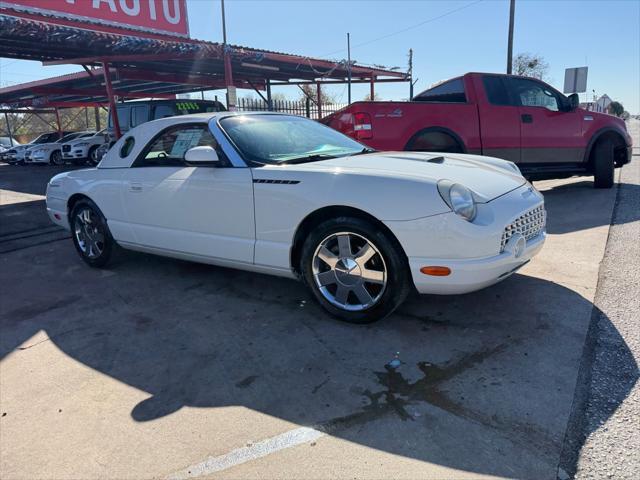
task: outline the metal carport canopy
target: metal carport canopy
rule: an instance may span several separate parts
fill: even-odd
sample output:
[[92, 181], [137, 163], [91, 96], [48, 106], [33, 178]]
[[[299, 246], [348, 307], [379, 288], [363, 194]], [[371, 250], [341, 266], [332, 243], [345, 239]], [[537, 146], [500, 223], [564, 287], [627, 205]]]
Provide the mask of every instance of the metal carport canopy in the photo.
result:
[[[349, 67], [346, 61], [339, 62], [246, 47], [187, 39], [159, 37], [154, 38], [99, 32], [63, 25], [57, 25], [33, 19], [0, 14], [0, 57], [42, 61], [44, 65], [78, 64], [84, 67], [86, 71], [0, 89], [0, 103], [14, 106], [75, 106], [86, 104], [106, 103], [108, 99], [105, 82], [104, 69], [91, 67], [108, 66], [114, 95], [126, 98], [169, 98], [176, 94], [224, 87], [224, 48], [231, 59], [235, 87], [265, 90], [269, 81], [273, 84], [328, 83], [346, 83]], [[354, 83], [368, 82], [400, 82], [408, 80], [407, 74], [394, 70], [351, 64], [351, 76]]]

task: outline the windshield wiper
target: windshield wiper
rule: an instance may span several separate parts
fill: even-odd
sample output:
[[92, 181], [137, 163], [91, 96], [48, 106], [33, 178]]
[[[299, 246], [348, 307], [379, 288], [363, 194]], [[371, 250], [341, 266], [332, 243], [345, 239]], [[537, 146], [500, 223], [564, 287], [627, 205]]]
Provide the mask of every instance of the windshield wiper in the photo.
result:
[[278, 162], [277, 163], [281, 165], [284, 164], [298, 164], [337, 158], [337, 157], [333, 155], [323, 154], [313, 154], [305, 156], [292, 158]]
[[368, 147], [366, 147], [361, 150], [361, 151], [351, 154], [352, 156], [365, 154], [372, 153], [376, 152], [376, 150]]

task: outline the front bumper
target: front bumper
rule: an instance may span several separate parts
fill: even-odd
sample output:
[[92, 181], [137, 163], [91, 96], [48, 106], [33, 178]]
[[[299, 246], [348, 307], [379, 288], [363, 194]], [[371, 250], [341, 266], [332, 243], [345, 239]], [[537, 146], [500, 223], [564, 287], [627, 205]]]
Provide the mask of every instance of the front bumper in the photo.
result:
[[[420, 294], [459, 294], [471, 292], [487, 287], [505, 279], [527, 263], [540, 251], [544, 243], [546, 236], [544, 232], [528, 242], [525, 250], [517, 259], [513, 252], [506, 251], [493, 257], [481, 259], [452, 260], [415, 257], [409, 258], [409, 264], [416, 288]], [[451, 274], [443, 277], [435, 277], [423, 274], [419, 270], [425, 266], [446, 266], [451, 269]]]
[[[508, 243], [502, 252], [503, 235], [507, 226], [519, 225], [525, 214], [544, 205], [543, 196], [528, 184], [520, 187], [485, 204], [478, 204], [478, 213], [474, 222], [468, 222], [451, 212], [415, 220], [384, 222], [396, 236], [407, 255], [414, 284], [420, 294], [457, 294], [471, 292], [496, 283], [506, 278], [530, 260], [542, 249], [546, 236], [542, 222], [534, 233], [527, 233], [528, 239], [519, 234], [513, 237], [514, 243]], [[450, 268], [450, 274], [445, 276], [434, 276], [422, 273], [421, 268], [434, 266]], [[520, 244], [517, 255], [514, 246], [519, 236], [525, 243]]]
[[69, 151], [62, 154], [64, 159], [79, 159], [88, 158], [89, 147], [74, 147]]
[[40, 154], [36, 155], [34, 154], [29, 155], [31, 156], [25, 156], [25, 161], [24, 159], [25, 164], [40, 163], [48, 163], [48, 159], [44, 154]]

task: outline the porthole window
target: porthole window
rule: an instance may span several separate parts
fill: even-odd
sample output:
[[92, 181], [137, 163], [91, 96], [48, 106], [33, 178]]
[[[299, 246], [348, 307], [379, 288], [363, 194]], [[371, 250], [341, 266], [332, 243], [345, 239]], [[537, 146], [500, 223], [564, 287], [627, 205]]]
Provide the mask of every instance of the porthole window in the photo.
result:
[[134, 138], [132, 137], [128, 137], [124, 142], [124, 143], [120, 150], [120, 157], [123, 158], [127, 157], [131, 152], [134, 146], [135, 142]]

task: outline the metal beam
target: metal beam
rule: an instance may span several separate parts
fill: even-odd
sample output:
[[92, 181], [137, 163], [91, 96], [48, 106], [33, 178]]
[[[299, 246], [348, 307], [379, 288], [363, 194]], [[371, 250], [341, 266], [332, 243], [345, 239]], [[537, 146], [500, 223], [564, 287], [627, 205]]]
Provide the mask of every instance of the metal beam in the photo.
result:
[[105, 80], [105, 85], [109, 102], [110, 109], [114, 127], [115, 131], [116, 140], [121, 137], [121, 133], [119, 121], [112, 86], [109, 69], [109, 64], [105, 62], [103, 65], [103, 72]]

